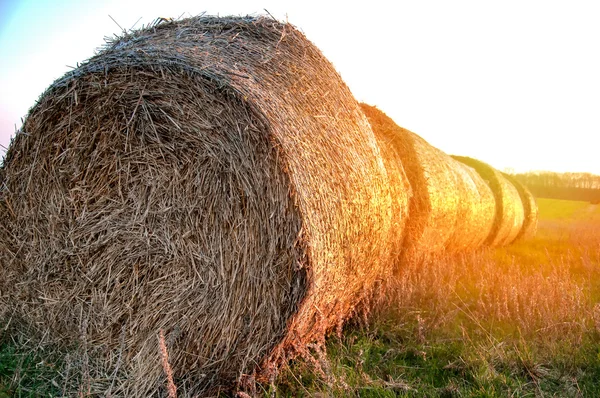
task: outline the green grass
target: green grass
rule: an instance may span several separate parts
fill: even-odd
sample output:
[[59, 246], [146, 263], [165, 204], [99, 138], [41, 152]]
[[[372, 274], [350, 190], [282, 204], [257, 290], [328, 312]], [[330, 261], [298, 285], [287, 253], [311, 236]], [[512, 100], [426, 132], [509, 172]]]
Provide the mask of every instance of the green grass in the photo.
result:
[[[538, 199], [540, 214], [539, 232], [535, 238], [495, 250], [484, 249], [465, 256], [444, 257], [420, 266], [405, 267], [389, 297], [389, 305], [372, 315], [368, 324], [349, 324], [340, 336], [331, 336], [322, 351], [313, 351], [291, 362], [272, 384], [258, 386], [263, 396], [288, 397], [336, 396], [341, 397], [530, 397], [548, 396], [565, 397], [600, 397], [600, 245], [600, 207], [584, 202]], [[60, 367], [25, 342], [15, 343], [0, 329], [0, 383], [0, 396], [58, 396], [61, 391]]]
[[580, 393], [592, 397], [600, 394], [597, 382], [600, 372], [597, 349], [593, 349], [593, 344], [586, 344], [579, 348], [562, 352], [552, 360], [548, 360], [546, 354], [534, 351], [529, 343], [519, 339], [509, 342], [494, 339], [486, 333], [479, 335], [475, 332], [461, 339], [435, 333], [420, 342], [412, 332], [389, 323], [375, 324], [367, 329], [347, 331], [340, 340], [332, 339], [327, 348], [330, 363], [327, 377], [314, 376], [318, 373], [303, 361], [296, 362], [281, 375], [277, 392], [277, 396], [341, 396], [380, 397], [396, 396], [417, 397], [427, 396], [452, 397], [458, 396], [477, 397], [536, 396], [542, 395], [576, 396]]
[[574, 201], [542, 198], [538, 198], [537, 202], [539, 210], [540, 220], [556, 220], [571, 221], [589, 218], [596, 219], [596, 220], [600, 219], [600, 205], [592, 205], [588, 202], [582, 201]]
[[0, 346], [0, 398], [9, 397], [53, 397], [61, 395], [61, 390], [57, 381], [59, 378], [58, 368], [55, 364], [48, 360], [48, 357], [39, 352], [29, 349], [25, 343], [17, 344], [14, 342], [4, 340]]

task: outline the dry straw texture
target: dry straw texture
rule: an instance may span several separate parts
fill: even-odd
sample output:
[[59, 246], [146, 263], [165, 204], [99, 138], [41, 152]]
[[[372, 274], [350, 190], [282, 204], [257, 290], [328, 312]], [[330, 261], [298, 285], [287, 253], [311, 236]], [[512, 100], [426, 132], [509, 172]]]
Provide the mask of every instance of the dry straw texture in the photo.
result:
[[502, 246], [513, 242], [521, 230], [524, 222], [524, 208], [521, 199], [517, 190], [500, 172], [489, 165], [476, 159], [460, 156], [452, 156], [457, 160], [475, 169], [487, 183], [491, 189], [494, 195], [496, 203], [496, 211], [494, 223], [485, 244], [491, 246]]
[[406, 161], [403, 157], [403, 148], [406, 144], [403, 135], [397, 133], [396, 128], [398, 128], [389, 117], [375, 107], [361, 103], [360, 105], [370, 124], [379, 146], [384, 165], [385, 165], [390, 182], [391, 193], [393, 200], [393, 228], [395, 233], [393, 237], [394, 245], [394, 258], [393, 267], [398, 266], [401, 259], [405, 228], [407, 222], [409, 203], [413, 194], [410, 182], [405, 172], [403, 165]]
[[392, 142], [398, 161], [402, 163], [412, 189], [412, 194], [409, 204], [409, 215], [404, 242], [404, 250], [401, 261], [419, 262], [425, 257], [447, 251], [458, 251], [477, 246], [480, 241], [484, 240], [491, 226], [490, 220], [494, 212], [489, 210], [489, 194], [472, 180], [472, 174], [453, 159], [428, 143], [417, 135], [397, 125], [392, 119], [376, 108], [365, 104], [360, 105], [371, 123], [376, 136], [385, 137], [387, 141]]
[[536, 235], [538, 222], [538, 206], [535, 198], [529, 189], [511, 175], [502, 173], [507, 179], [507, 180], [515, 186], [520, 196], [524, 209], [524, 219], [523, 226], [515, 239], [516, 240], [532, 238]]
[[495, 201], [494, 196], [490, 188], [476, 171], [472, 168], [462, 163], [455, 160], [448, 156], [448, 158], [455, 166], [455, 174], [459, 191], [464, 193], [459, 201], [457, 223], [454, 229], [454, 233], [449, 240], [447, 249], [450, 251], [460, 251], [477, 248], [482, 246], [491, 231], [494, 222], [495, 214]]
[[263, 17], [201, 17], [153, 25], [111, 41], [99, 54], [54, 83], [38, 100], [8, 151], [5, 164], [5, 208], [0, 239], [2, 306], [43, 331], [48, 342], [77, 345], [83, 353], [86, 391], [142, 397], [164, 392], [164, 377], [156, 334], [162, 329], [179, 395], [206, 394], [250, 380], [257, 365], [267, 369], [323, 335], [349, 317], [378, 280], [385, 277], [397, 231], [391, 221], [392, 205], [388, 179], [373, 133], [353, 96], [321, 52], [294, 27]]

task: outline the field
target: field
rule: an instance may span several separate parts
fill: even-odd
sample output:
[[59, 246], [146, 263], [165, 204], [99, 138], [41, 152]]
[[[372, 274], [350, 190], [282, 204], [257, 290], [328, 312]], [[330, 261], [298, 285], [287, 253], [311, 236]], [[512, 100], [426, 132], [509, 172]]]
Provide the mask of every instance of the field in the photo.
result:
[[600, 396], [600, 244], [600, 206], [584, 202], [538, 199], [540, 218], [538, 234], [534, 239], [493, 250], [483, 250], [466, 256], [440, 259], [416, 269], [407, 269], [399, 285], [395, 305], [365, 325], [351, 325], [340, 336], [331, 338], [325, 351], [294, 363], [281, 375], [276, 388], [277, 396], [359, 396], [363, 397], [424, 396], [454, 397], [559, 396]]
[[[600, 311], [600, 206], [584, 202], [538, 199], [540, 218], [538, 233], [534, 239], [497, 249], [484, 249], [468, 255], [443, 258], [404, 270], [388, 306], [364, 321], [348, 325], [339, 335], [330, 337], [324, 350], [314, 350], [308, 355], [291, 363], [272, 384], [259, 386], [256, 394], [266, 396], [454, 397], [557, 396], [600, 396]], [[5, 325], [0, 332], [0, 396], [58, 396], [63, 390], [62, 375], [58, 373], [60, 357], [50, 353], [33, 355], [26, 341], [14, 342], [10, 325]]]

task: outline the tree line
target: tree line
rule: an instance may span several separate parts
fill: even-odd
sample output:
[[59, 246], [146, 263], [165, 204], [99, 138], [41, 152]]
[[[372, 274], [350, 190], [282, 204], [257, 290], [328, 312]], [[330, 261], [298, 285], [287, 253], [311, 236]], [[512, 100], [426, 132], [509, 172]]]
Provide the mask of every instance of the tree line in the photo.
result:
[[513, 174], [515, 178], [527, 186], [535, 196], [545, 198], [589, 201], [593, 203], [600, 202], [600, 176], [591, 173], [575, 172], [560, 173], [547, 171], [537, 171], [532, 172]]

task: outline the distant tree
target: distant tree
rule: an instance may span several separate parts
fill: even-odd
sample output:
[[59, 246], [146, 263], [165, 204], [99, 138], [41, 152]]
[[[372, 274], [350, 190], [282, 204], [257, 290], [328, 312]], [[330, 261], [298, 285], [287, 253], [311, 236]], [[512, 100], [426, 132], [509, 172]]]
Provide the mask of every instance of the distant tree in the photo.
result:
[[593, 202], [600, 200], [600, 176], [589, 173], [575, 172], [559, 173], [547, 171], [537, 171], [524, 173], [512, 174], [515, 178], [527, 186], [535, 196], [561, 199], [582, 200]]

